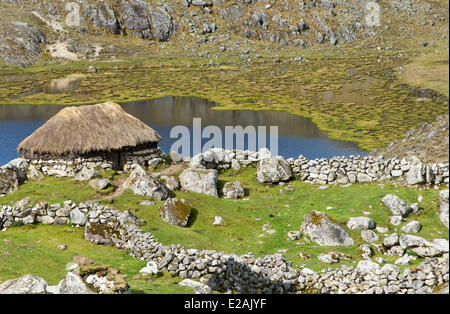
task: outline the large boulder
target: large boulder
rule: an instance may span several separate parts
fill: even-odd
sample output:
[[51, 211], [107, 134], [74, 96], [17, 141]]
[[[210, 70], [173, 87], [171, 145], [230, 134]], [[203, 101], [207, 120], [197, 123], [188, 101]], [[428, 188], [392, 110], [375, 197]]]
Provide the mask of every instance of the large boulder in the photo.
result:
[[27, 175], [29, 180], [34, 181], [40, 181], [44, 179], [45, 177], [43, 173], [36, 169], [37, 168], [33, 165], [30, 165], [28, 169], [28, 175]]
[[18, 189], [19, 183], [16, 172], [12, 170], [4, 169], [0, 169], [0, 195], [5, 194], [7, 194], [15, 191]]
[[27, 179], [28, 163], [26, 159], [22, 158], [17, 158], [10, 161], [10, 162], [0, 168], [11, 170], [15, 172], [16, 172], [17, 176], [18, 179], [20, 184], [25, 182]]
[[162, 41], [160, 42], [168, 41], [172, 35], [177, 31], [177, 25], [170, 14], [166, 10], [159, 8], [152, 8], [150, 11], [150, 15], [152, 23], [153, 28], [153, 32], [157, 40]]
[[0, 285], [0, 294], [46, 294], [47, 283], [44, 279], [30, 275], [29, 274], [20, 278], [8, 280]]
[[223, 197], [227, 199], [239, 199], [243, 197], [244, 197], [244, 190], [241, 185], [239, 181], [234, 181], [232, 182], [227, 182], [222, 189]]
[[142, 196], [149, 196], [158, 201], [165, 200], [169, 197], [169, 190], [164, 183], [157, 178], [153, 176], [146, 173], [140, 166], [136, 165], [134, 169], [131, 173], [129, 177], [124, 183], [121, 187], [131, 189], [135, 195]]
[[347, 227], [352, 230], [375, 229], [376, 225], [375, 221], [368, 217], [352, 217], [348, 220], [347, 225]]
[[88, 221], [85, 225], [84, 237], [85, 239], [98, 245], [112, 245], [116, 240], [120, 238], [120, 234], [119, 231], [109, 225], [96, 223], [92, 223]]
[[176, 226], [186, 227], [191, 213], [191, 209], [190, 205], [186, 201], [182, 199], [170, 198], [161, 205], [159, 210], [161, 218], [166, 222]]
[[83, 212], [81, 212], [78, 208], [74, 208], [70, 213], [70, 220], [72, 225], [80, 226], [84, 226], [86, 223], [87, 219]]
[[95, 293], [91, 291], [83, 280], [79, 275], [79, 274], [72, 272], [68, 272], [65, 278], [59, 282], [55, 294], [92, 294]]
[[422, 226], [418, 221], [412, 221], [410, 222], [404, 226], [403, 226], [401, 230], [406, 233], [417, 233], [421, 230]]
[[104, 189], [110, 184], [110, 180], [106, 178], [104, 179], [95, 179], [90, 181], [89, 184], [94, 190], [100, 191]]
[[312, 211], [305, 215], [301, 226], [300, 231], [308, 235], [312, 241], [316, 242], [321, 246], [349, 246], [354, 244], [354, 240], [350, 236], [345, 229], [344, 229], [333, 219], [324, 213], [316, 211]]
[[409, 170], [406, 174], [406, 180], [409, 185], [411, 185], [422, 184], [426, 182], [426, 167], [417, 157], [413, 156], [411, 157], [410, 157], [408, 161], [409, 161], [411, 165]]
[[184, 170], [179, 177], [181, 186], [183, 189], [194, 192], [208, 195], [218, 197], [217, 188], [218, 174], [217, 170], [211, 169], [193, 168], [189, 168]]
[[448, 228], [449, 228], [449, 190], [447, 189], [445, 190], [440, 191], [440, 219], [443, 224]]
[[80, 172], [76, 175], [74, 179], [78, 181], [88, 181], [97, 177], [98, 175], [95, 169], [91, 168], [83, 167]]
[[155, 177], [151, 175], [147, 175], [138, 178], [130, 188], [135, 195], [142, 196], [149, 196], [158, 201], [166, 200], [169, 195], [169, 190], [164, 183]]
[[274, 156], [276, 157], [267, 158], [260, 160], [257, 167], [257, 180], [262, 183], [277, 183], [283, 181], [288, 181], [293, 177], [293, 173], [291, 168], [288, 162], [281, 156]]
[[387, 194], [382, 200], [382, 201], [387, 208], [395, 215], [399, 215], [403, 217], [407, 217], [410, 213], [411, 211], [411, 207], [407, 205], [405, 201], [404, 201], [394, 194]]

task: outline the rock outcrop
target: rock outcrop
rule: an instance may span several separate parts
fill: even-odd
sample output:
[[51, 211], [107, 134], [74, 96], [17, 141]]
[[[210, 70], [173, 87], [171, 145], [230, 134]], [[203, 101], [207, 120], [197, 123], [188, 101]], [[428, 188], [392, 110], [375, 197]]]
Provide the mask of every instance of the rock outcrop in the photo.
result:
[[407, 205], [405, 201], [404, 201], [394, 194], [387, 194], [382, 200], [383, 204], [390, 210], [392, 214], [397, 215], [404, 217], [406, 217], [410, 214], [411, 210], [411, 207]]
[[277, 183], [290, 180], [293, 176], [292, 170], [289, 164], [284, 158], [280, 156], [275, 157], [267, 158], [261, 160], [257, 167], [257, 180], [262, 183]]
[[123, 183], [122, 187], [126, 189], [131, 189], [135, 195], [142, 196], [149, 196], [156, 200], [160, 201], [168, 199], [169, 194], [169, 190], [164, 183], [157, 178], [151, 175], [146, 173], [139, 165], [135, 165], [134, 170], [130, 174], [129, 178]]
[[15, 191], [18, 189], [19, 183], [16, 173], [14, 171], [5, 169], [0, 169], [0, 195], [4, 195]]
[[0, 294], [47, 294], [47, 289], [48, 283], [43, 279], [29, 274], [20, 278], [8, 280], [1, 284], [0, 285]]
[[244, 190], [241, 185], [239, 181], [234, 181], [232, 182], [227, 182], [224, 186], [222, 190], [223, 197], [227, 199], [239, 199], [245, 196]]
[[186, 190], [194, 192], [208, 195], [218, 197], [217, 186], [218, 176], [218, 172], [213, 169], [190, 168], [183, 171], [179, 177], [180, 183], [182, 188]]
[[182, 199], [170, 198], [161, 205], [159, 210], [161, 218], [166, 222], [176, 226], [185, 227], [187, 226], [188, 221], [191, 214], [191, 208], [187, 201]]
[[304, 216], [300, 231], [305, 234], [308, 235], [311, 240], [317, 243], [321, 246], [349, 246], [354, 244], [354, 240], [350, 236], [346, 230], [342, 228], [339, 224], [327, 215], [321, 212], [316, 211], [312, 211]]

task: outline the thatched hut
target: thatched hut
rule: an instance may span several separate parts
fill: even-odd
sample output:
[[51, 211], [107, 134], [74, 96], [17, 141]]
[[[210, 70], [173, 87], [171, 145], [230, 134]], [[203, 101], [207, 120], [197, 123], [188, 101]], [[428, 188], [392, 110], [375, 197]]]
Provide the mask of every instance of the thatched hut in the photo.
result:
[[117, 170], [122, 170], [125, 165], [136, 161], [142, 163], [156, 157], [160, 151], [157, 146], [162, 137], [145, 123], [125, 112], [119, 104], [108, 102], [107, 103], [75, 107], [66, 107], [50, 119], [42, 126], [19, 144], [18, 149], [20, 156], [27, 159], [32, 163], [39, 163], [43, 166], [58, 164], [72, 164], [88, 163], [92, 166], [100, 166]]

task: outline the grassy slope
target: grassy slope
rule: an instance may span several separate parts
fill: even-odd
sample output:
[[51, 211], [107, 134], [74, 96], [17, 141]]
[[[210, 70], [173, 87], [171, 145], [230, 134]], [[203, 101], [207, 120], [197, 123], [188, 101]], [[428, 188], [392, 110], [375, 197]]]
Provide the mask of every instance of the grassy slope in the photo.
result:
[[[150, 207], [138, 205], [144, 198], [136, 196], [128, 191], [113, 202], [107, 204], [118, 209], [130, 210], [147, 223], [142, 227], [144, 231], [152, 232], [159, 241], [166, 245], [174, 243], [181, 244], [188, 248], [209, 249], [231, 253], [244, 254], [252, 251], [257, 257], [275, 253], [282, 248], [288, 250], [284, 255], [297, 267], [303, 265], [319, 271], [330, 266], [317, 260], [317, 255], [335, 250], [352, 256], [352, 260], [344, 263], [355, 264], [360, 258], [357, 246], [341, 248], [337, 247], [321, 247], [313, 243], [305, 243], [304, 239], [289, 241], [286, 233], [291, 230], [299, 230], [303, 215], [313, 209], [326, 212], [344, 226], [349, 217], [362, 216], [364, 211], [372, 212], [370, 216], [381, 226], [388, 226], [390, 213], [381, 202], [381, 198], [388, 193], [395, 193], [410, 204], [416, 201], [419, 194], [423, 196], [422, 209], [419, 215], [412, 215], [399, 227], [393, 228], [389, 233], [397, 232], [409, 221], [416, 220], [422, 223], [423, 228], [418, 235], [428, 238], [449, 238], [448, 230], [440, 223], [437, 212], [438, 204], [438, 191], [432, 189], [422, 190], [413, 190], [386, 184], [355, 184], [346, 188], [336, 186], [322, 191], [315, 186], [297, 181], [290, 183], [296, 191], [279, 193], [284, 188], [278, 186], [268, 187], [255, 181], [255, 169], [249, 168], [238, 172], [227, 171], [220, 175], [220, 187], [227, 181], [239, 180], [247, 190], [249, 200], [225, 200], [188, 192], [176, 192], [177, 197], [187, 199], [194, 208], [187, 229], [169, 225], [161, 220], [158, 209], [161, 201]], [[11, 229], [0, 235], [0, 281], [28, 273], [35, 273], [54, 283], [64, 275], [64, 266], [73, 256], [79, 254], [120, 268], [132, 278], [144, 264], [127, 257], [126, 253], [112, 248], [98, 247], [83, 240], [81, 230], [68, 227], [40, 226], [34, 227], [25, 226]], [[1, 203], [12, 203], [28, 195], [32, 200], [41, 200], [62, 201], [67, 199], [66, 191], [77, 190], [77, 194], [68, 194], [76, 201], [91, 199], [92, 193], [75, 182], [65, 179], [48, 178], [40, 183], [29, 183], [20, 187], [19, 191], [7, 196]], [[178, 279], [158, 278], [152, 283], [153, 291], [164, 293], [174, 291], [172, 283]], [[268, 222], [276, 232], [273, 236], [263, 232], [262, 226]], [[359, 231], [349, 231], [358, 246], [363, 243]], [[224, 225], [220, 226], [212, 226], [215, 216], [223, 216]], [[67, 243], [68, 251], [61, 252], [55, 247], [61, 243]], [[308, 260], [300, 259], [299, 252], [309, 253], [312, 257]], [[141, 280], [131, 285], [138, 285], [137, 290], [144, 289], [140, 285], [145, 285]], [[393, 262], [396, 258], [383, 256], [388, 262]], [[13, 240], [13, 246], [3, 239]], [[333, 206], [332, 210], [325, 210], [329, 206]], [[384, 238], [381, 234], [379, 244]], [[377, 251], [375, 256], [382, 256]], [[414, 264], [422, 262], [418, 259]], [[54, 271], [49, 271], [50, 266]]]
[[[75, 255], [81, 255], [92, 259], [97, 262], [112, 266], [125, 273], [133, 293], [193, 293], [190, 289], [177, 285], [181, 278], [173, 278], [168, 274], [164, 274], [160, 277], [144, 279], [138, 275], [140, 269], [145, 266], [145, 262], [131, 257], [126, 252], [105, 246], [97, 246], [83, 239], [83, 230], [72, 228], [68, 226], [57, 226], [33, 225], [13, 228], [7, 232], [0, 235], [0, 282], [19, 277], [29, 273], [45, 279], [49, 285], [56, 285], [66, 274], [65, 266]], [[67, 244], [67, 250], [62, 251], [56, 247], [63, 243]]]

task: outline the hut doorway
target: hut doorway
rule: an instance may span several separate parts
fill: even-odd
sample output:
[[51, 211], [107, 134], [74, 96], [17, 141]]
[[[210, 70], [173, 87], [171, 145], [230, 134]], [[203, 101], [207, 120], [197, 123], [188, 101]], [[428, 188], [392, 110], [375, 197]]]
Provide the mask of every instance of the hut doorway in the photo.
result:
[[120, 151], [114, 151], [112, 154], [112, 160], [113, 166], [112, 164], [113, 170], [119, 171], [122, 171], [124, 166], [124, 162], [122, 152]]

